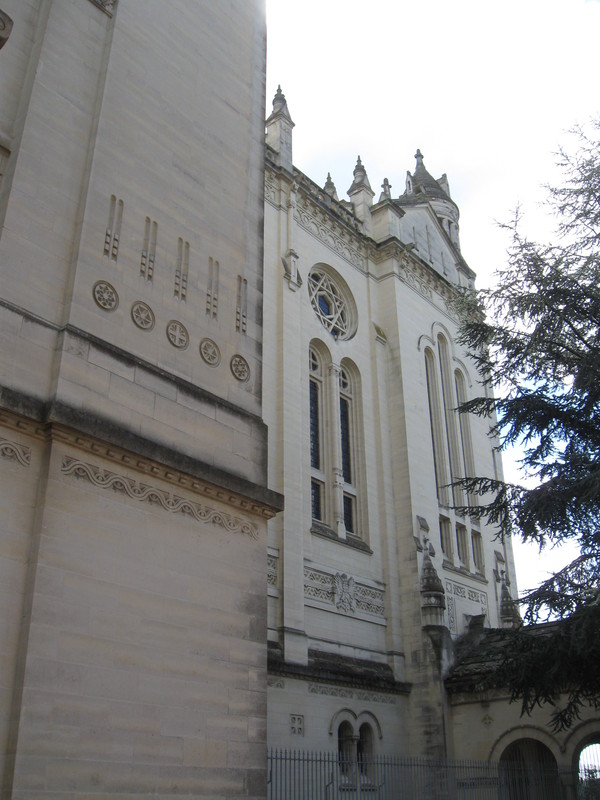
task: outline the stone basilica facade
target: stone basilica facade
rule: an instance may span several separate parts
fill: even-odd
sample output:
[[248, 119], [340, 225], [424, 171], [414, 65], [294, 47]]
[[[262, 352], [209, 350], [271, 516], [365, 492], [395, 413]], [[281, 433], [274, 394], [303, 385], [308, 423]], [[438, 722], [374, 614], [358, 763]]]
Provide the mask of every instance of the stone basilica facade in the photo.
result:
[[435, 181], [417, 150], [415, 171], [407, 173], [405, 191], [394, 198], [386, 178], [377, 197], [359, 156], [346, 202], [340, 200], [330, 177], [322, 189], [292, 166], [292, 120], [283, 94], [278, 91], [266, 127], [264, 417], [269, 429], [269, 485], [285, 496], [285, 512], [269, 522], [269, 730], [273, 740], [297, 747], [303, 734], [319, 750], [338, 745], [339, 728], [350, 731], [360, 747], [363, 734], [374, 751], [440, 755], [446, 753], [451, 726], [445, 693], [438, 674], [449, 643], [475, 625], [497, 627], [513, 624], [514, 565], [510, 543], [496, 542], [493, 531], [457, 514], [452, 507], [477, 502], [449, 489], [451, 481], [468, 474], [500, 474], [488, 433], [490, 421], [458, 416], [456, 406], [480, 390], [474, 369], [456, 343], [456, 322], [450, 304], [455, 286], [471, 286], [475, 276], [460, 254], [458, 206], [452, 201], [446, 175]]
[[478, 693], [476, 677], [489, 667], [502, 644], [502, 631], [519, 623], [511, 541], [499, 542], [495, 530], [453, 510], [479, 502], [450, 485], [466, 475], [502, 476], [488, 420], [456, 414], [456, 406], [482, 391], [475, 369], [457, 342], [457, 323], [451, 301], [456, 287], [473, 286], [475, 275], [461, 256], [458, 207], [452, 199], [446, 174], [436, 180], [427, 170], [420, 150], [400, 194], [393, 195], [387, 178], [375, 194], [360, 156], [349, 179], [348, 200], [341, 199], [329, 175], [322, 188], [292, 165], [293, 124], [284, 94], [278, 89], [266, 125], [265, 208], [265, 284], [263, 410], [269, 433], [269, 486], [285, 496], [285, 510], [269, 522], [268, 624], [269, 640], [268, 739], [271, 746], [338, 751], [345, 757], [401, 753], [461, 759], [508, 760], [558, 766], [566, 792], [571, 784], [580, 748], [600, 731], [598, 718], [586, 718], [571, 731], [551, 736], [546, 708], [530, 718], [521, 718], [519, 703], [509, 704], [507, 692]]
[[[323, 189], [292, 166], [292, 119], [279, 90], [265, 132], [265, 24], [263, 0], [0, 0], [0, 592], [4, 606], [0, 634], [0, 794], [1, 798], [266, 797], [266, 746], [360, 754], [404, 754], [496, 760], [524, 739], [541, 745], [567, 771], [579, 748], [599, 727], [589, 720], [563, 738], [549, 735], [546, 716], [524, 721], [503, 695], [478, 695], [468, 675], [483, 661], [488, 634], [514, 624], [515, 577], [511, 548], [452, 509], [477, 499], [450, 494], [451, 480], [473, 471], [499, 474], [485, 420], [458, 418], [455, 406], [478, 391], [476, 374], [456, 343], [453, 290], [475, 279], [460, 253], [459, 214], [445, 177], [432, 178], [419, 151], [402, 193], [394, 197], [386, 179], [377, 197], [359, 158], [344, 201], [329, 179]], [[456, 641], [474, 645], [454, 668]]]

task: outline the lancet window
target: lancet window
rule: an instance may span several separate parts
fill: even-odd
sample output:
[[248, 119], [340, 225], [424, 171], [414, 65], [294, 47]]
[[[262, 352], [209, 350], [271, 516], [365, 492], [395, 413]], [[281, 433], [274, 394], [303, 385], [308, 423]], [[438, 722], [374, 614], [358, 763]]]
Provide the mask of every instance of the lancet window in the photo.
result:
[[484, 570], [483, 545], [477, 522], [462, 514], [456, 508], [477, 505], [477, 496], [468, 495], [455, 483], [462, 478], [476, 474], [474, 460], [469, 415], [458, 413], [457, 407], [467, 400], [467, 385], [462, 368], [454, 368], [449, 343], [445, 336], [439, 333], [434, 347], [425, 348], [425, 372], [429, 411], [431, 436], [437, 494], [440, 507], [440, 545], [445, 560], [463, 569], [483, 574]]
[[358, 373], [350, 362], [345, 361], [339, 366], [327, 361], [322, 351], [315, 346], [309, 348], [309, 398], [311, 489], [311, 514], [314, 522], [321, 523], [342, 538], [363, 536], [362, 514], [364, 510], [359, 488], [361, 473], [359, 407], [359, 386]]

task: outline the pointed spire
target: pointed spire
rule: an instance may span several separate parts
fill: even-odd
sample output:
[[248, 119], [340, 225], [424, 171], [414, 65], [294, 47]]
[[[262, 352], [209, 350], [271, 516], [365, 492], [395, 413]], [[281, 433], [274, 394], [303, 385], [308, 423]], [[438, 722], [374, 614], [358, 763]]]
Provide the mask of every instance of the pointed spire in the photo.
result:
[[441, 581], [431, 559], [427, 548], [426, 547], [423, 559], [420, 586], [420, 591], [422, 595], [439, 597], [441, 606], [445, 607], [444, 589]]
[[287, 102], [279, 84], [273, 100], [273, 109], [271, 114], [267, 120], [267, 124], [276, 117], [282, 116], [293, 125], [294, 125], [287, 106]]
[[273, 111], [266, 121], [266, 143], [278, 156], [279, 165], [288, 171], [293, 173], [292, 148], [292, 132], [294, 124], [290, 116], [285, 97], [279, 85], [273, 101]]
[[[416, 165], [415, 170], [412, 176], [412, 191], [417, 192], [421, 191], [430, 198], [450, 199], [444, 188], [426, 169], [424, 163], [424, 157], [419, 148], [415, 153]], [[407, 175], [407, 185], [409, 183]]]
[[354, 180], [348, 192], [349, 197], [361, 190], [365, 189], [373, 196], [375, 192], [372, 191], [366, 171], [362, 163], [360, 156], [358, 156], [356, 165], [353, 172]]
[[335, 200], [338, 201], [339, 199], [337, 193], [336, 187], [332, 180], [330, 173], [328, 171], [327, 179], [323, 188], [325, 192]]
[[517, 627], [522, 621], [516, 604], [510, 594], [507, 584], [504, 572], [502, 574], [500, 606], [500, 616], [503, 628], [512, 628]]

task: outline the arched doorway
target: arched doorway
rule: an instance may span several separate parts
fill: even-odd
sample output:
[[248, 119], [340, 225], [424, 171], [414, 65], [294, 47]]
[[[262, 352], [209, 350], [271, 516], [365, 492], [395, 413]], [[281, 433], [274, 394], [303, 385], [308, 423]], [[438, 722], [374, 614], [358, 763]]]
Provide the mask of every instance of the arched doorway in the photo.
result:
[[515, 741], [506, 748], [500, 757], [499, 766], [500, 791], [498, 796], [504, 800], [561, 800], [562, 795], [556, 760], [548, 748], [536, 739], [526, 738]]
[[600, 737], [597, 741], [588, 743], [580, 752], [578, 762], [578, 781], [577, 800], [600, 800]]

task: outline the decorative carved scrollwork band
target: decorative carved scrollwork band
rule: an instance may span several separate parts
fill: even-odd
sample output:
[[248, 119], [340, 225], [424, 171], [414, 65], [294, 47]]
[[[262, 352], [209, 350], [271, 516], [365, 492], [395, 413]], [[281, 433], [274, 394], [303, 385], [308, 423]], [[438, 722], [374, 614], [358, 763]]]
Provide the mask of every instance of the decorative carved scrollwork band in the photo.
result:
[[29, 466], [31, 462], [31, 451], [29, 447], [1, 438], [0, 441], [0, 457], [11, 460], [15, 460], [23, 466]]
[[254, 539], [258, 538], [258, 531], [252, 523], [223, 512], [189, 500], [171, 493], [142, 483], [127, 477], [81, 461], [65, 455], [61, 468], [64, 474], [84, 479], [101, 488], [109, 488], [126, 495], [132, 499], [159, 505], [167, 512], [186, 515], [202, 523], [216, 525], [231, 533], [240, 533], [248, 535]]

